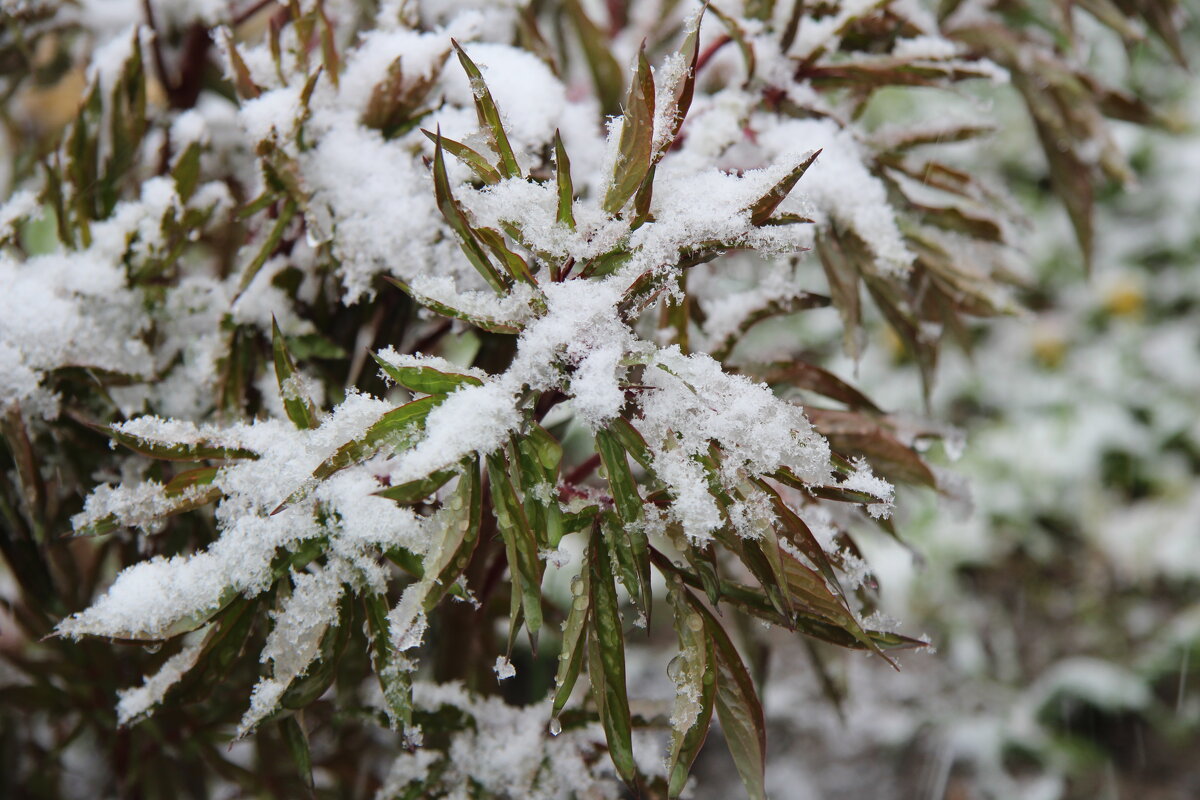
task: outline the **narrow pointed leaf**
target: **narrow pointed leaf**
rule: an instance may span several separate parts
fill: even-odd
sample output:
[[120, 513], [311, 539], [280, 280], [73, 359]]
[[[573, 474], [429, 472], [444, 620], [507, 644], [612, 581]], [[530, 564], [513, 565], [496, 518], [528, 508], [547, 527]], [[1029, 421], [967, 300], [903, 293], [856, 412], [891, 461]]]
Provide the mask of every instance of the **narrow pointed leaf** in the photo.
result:
[[502, 277], [488, 258], [465, 214], [453, 196], [445, 166], [440, 132], [436, 137], [433, 170], [436, 201], [440, 211], [460, 240], [460, 246], [470, 262], [493, 289], [502, 295], [508, 291]]
[[238, 288], [239, 295], [246, 290], [270, 257], [275, 251], [294, 216], [297, 210], [297, 203], [289, 196], [284, 202], [280, 212], [266, 238], [263, 242], [252, 261], [246, 266], [242, 273]]
[[721, 625], [710, 612], [689, 593], [688, 600], [693, 612], [701, 617], [706, 635], [713, 646], [717, 671], [715, 706], [727, 744], [750, 800], [766, 800], [765, 783], [766, 731], [763, 710], [752, 680], [739, 654]]
[[634, 76], [626, 99], [613, 174], [604, 198], [603, 207], [609, 214], [616, 215], [643, 184], [651, 165], [654, 130], [655, 90], [652, 73], [643, 48], [639, 52]]
[[496, 255], [504, 269], [511, 279], [520, 281], [532, 286], [536, 286], [537, 282], [534, 278], [525, 260], [509, 248], [501, 234], [493, 229], [483, 227], [474, 229], [477, 238]]
[[505, 457], [499, 453], [487, 456], [487, 462], [491, 493], [498, 529], [505, 543], [510, 569], [514, 584], [520, 586], [521, 606], [531, 641], [535, 643], [542, 623], [541, 586], [544, 564], [538, 556], [537, 540], [528, 522], [523, 506], [518, 498], [510, 476]]
[[750, 207], [752, 225], [759, 226], [767, 224], [776, 210], [820, 154], [822, 150], [816, 150], [810, 154], [794, 168], [767, 193]]
[[680, 651], [668, 669], [677, 686], [676, 709], [672, 716], [671, 741], [667, 764], [668, 798], [678, 798], [685, 787], [691, 766], [703, 745], [709, 730], [717, 692], [717, 674], [716, 655], [712, 638], [705, 630], [703, 618], [692, 610], [690, 604], [683, 596], [689, 593], [680, 585], [670, 591], [675, 625]]
[[452, 44], [469, 79], [476, 109], [479, 125], [490, 133], [492, 146], [499, 158], [499, 172], [505, 178], [520, 177], [521, 173], [513, 150], [503, 126], [500, 113], [481, 73], [478, 68], [456, 41], [452, 40]]
[[412, 696], [411, 673], [397, 662], [398, 653], [392, 648], [389, 628], [387, 599], [382, 595], [372, 594], [364, 597], [368, 633], [371, 641], [370, 652], [373, 670], [380, 684], [389, 720], [394, 728], [406, 729], [412, 724]]
[[555, 164], [558, 199], [556, 218], [557, 222], [565, 225], [573, 231], [576, 226], [573, 211], [573, 204], [574, 192], [570, 161], [558, 130], [556, 128], [554, 141], [555, 149]]
[[445, 372], [432, 367], [407, 365], [399, 366], [392, 363], [372, 352], [373, 358], [389, 377], [397, 383], [413, 391], [428, 394], [448, 394], [465, 385], [480, 386], [484, 383], [475, 376], [458, 373]]
[[157, 459], [188, 462], [207, 460], [258, 459], [258, 453], [242, 448], [224, 446], [203, 440], [191, 443], [174, 443], [151, 439], [127, 433], [112, 427], [101, 425], [88, 425], [94, 429], [108, 436], [120, 444], [142, 455]]
[[426, 598], [425, 607], [428, 612], [447, 594], [454, 592], [457, 582], [469, 565], [478, 542], [482, 518], [482, 482], [478, 458], [473, 456], [463, 461], [458, 484], [450, 500], [452, 513], [447, 521], [442, 537], [433, 550], [426, 555], [424, 562], [425, 572], [434, 582]]
[[313, 787], [312, 760], [307, 734], [295, 715], [280, 719], [280, 730], [286, 746], [306, 786]]
[[[155, 518], [159, 520], [187, 512], [211, 503], [223, 496], [222, 489], [210, 486], [218, 471], [218, 467], [205, 467], [183, 472], [177, 475], [163, 487], [163, 495], [171, 501], [167, 507], [159, 510]], [[72, 535], [77, 537], [102, 535], [121, 527], [116, 515], [108, 515], [82, 528], [76, 529]]]
[[201, 148], [199, 142], [191, 142], [176, 160], [171, 170], [171, 175], [176, 185], [176, 191], [181, 200], [185, 202], [191, 198], [199, 182]]
[[324, 2], [318, 1], [316, 8], [321, 23], [320, 40], [324, 67], [336, 89], [339, 83], [340, 61], [334, 38], [334, 27], [331, 23], [325, 11]]
[[552, 708], [552, 717], [557, 718], [568, 701], [581, 670], [587, 645], [586, 641], [587, 625], [590, 606], [589, 571], [586, 561], [580, 575], [573, 580], [571, 585], [572, 595], [571, 604], [567, 618], [563, 624], [562, 645], [555, 680], [555, 690]]
[[622, 570], [622, 581], [639, 611], [645, 616], [648, 624], [652, 605], [650, 582], [649, 544], [643, 525], [643, 501], [639, 494], [623, 448], [616, 436], [604, 429], [596, 433], [596, 446], [604, 465], [619, 520], [611, 520], [603, 527]]
[[555, 491], [562, 454], [561, 445], [541, 426], [533, 423], [527, 435], [513, 438], [518, 458], [520, 485], [528, 519], [541, 547], [556, 548], [565, 532], [563, 516]]
[[293, 681], [280, 699], [280, 707], [296, 710], [305, 708], [326, 692], [333, 683], [337, 675], [337, 669], [351, 637], [352, 595], [346, 590], [339, 601], [339, 611], [337, 620], [327, 628], [321, 642], [319, 658], [304, 674]]
[[424, 478], [385, 488], [373, 494], [392, 500], [399, 504], [411, 504], [419, 502], [435, 492], [457, 474], [455, 470], [439, 470]]
[[693, 98], [699, 54], [699, 33], [704, 14], [708, 7], [707, 1], [701, 8], [682, 45], [681, 52], [689, 65], [687, 73], [680, 83], [673, 99], [674, 113], [670, 131], [663, 139], [654, 158], [655, 163], [662, 159], [675, 143], [689, 111]]
[[747, 73], [746, 85], [752, 80], [756, 72], [756, 59], [752, 42], [746, 31], [733, 16], [725, 13], [718, 6], [707, 6], [726, 28], [742, 54]]
[[635, 786], [636, 770], [632, 746], [632, 725], [627, 694], [623, 632], [608, 548], [600, 531], [594, 529], [588, 554], [588, 560], [591, 619], [589, 642], [589, 675], [592, 680], [593, 697], [600, 714], [611, 758], [618, 774], [628, 786]]
[[237, 49], [231, 32], [228, 28], [224, 30], [225, 41], [225, 49], [230, 60], [234, 75], [234, 84], [238, 95], [244, 100], [253, 99], [260, 96], [261, 90], [251, 77], [250, 71]]
[[297, 374], [297, 369], [276, 321], [272, 317], [272, 346], [275, 371], [285, 413], [298, 429], [313, 429], [319, 425], [317, 410], [305, 392], [301, 377]]
[[[500, 174], [488, 161], [485, 157], [470, 147], [454, 140], [442, 136], [440, 140], [441, 145], [445, 150], [468, 166], [482, 182], [488, 185], [498, 184], [502, 179]], [[421, 129], [424, 135], [436, 144], [439, 140], [438, 134], [425, 129]]]
[[807, 389], [844, 404], [853, 409], [865, 410], [874, 414], [881, 414], [882, 410], [870, 399], [829, 371], [803, 360], [798, 359], [791, 362], [778, 364], [762, 370], [757, 371], [756, 375], [766, 383]]
[[640, 432], [624, 417], [619, 417], [610, 423], [607, 429], [608, 433], [617, 439], [626, 452], [646, 470], [651, 471], [652, 456], [646, 443]]
[[424, 428], [425, 420], [431, 410], [445, 399], [445, 395], [431, 395], [405, 404], [386, 413], [366, 431], [362, 437], [345, 444], [333, 455], [314, 470], [313, 477], [321, 480], [352, 464], [358, 463], [383, 450], [398, 451], [412, 446]]

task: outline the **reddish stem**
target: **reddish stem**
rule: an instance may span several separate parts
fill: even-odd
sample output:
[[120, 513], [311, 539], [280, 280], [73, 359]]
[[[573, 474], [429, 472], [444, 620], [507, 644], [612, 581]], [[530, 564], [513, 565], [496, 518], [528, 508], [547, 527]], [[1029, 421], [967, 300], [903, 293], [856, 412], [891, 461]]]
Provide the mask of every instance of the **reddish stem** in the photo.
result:
[[595, 453], [579, 465], [566, 476], [564, 480], [567, 485], [573, 486], [581, 482], [589, 476], [599, 465], [601, 461], [601, 457], [599, 453]]
[[700, 54], [697, 59], [696, 72], [698, 73], [715, 54], [719, 50], [732, 40], [728, 35], [722, 35]]

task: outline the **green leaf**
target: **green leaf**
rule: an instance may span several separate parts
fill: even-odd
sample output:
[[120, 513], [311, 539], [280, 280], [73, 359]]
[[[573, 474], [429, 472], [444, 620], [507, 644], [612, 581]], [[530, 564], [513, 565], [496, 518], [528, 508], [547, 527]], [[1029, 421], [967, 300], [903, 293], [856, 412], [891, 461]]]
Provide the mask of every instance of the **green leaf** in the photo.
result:
[[597, 706], [613, 763], [619, 776], [630, 788], [636, 784], [636, 768], [632, 747], [632, 726], [627, 694], [623, 634], [609, 552], [603, 535], [594, 528], [590, 543], [587, 562], [591, 622], [588, 646], [589, 668], [594, 701]]
[[[703, 745], [709, 730], [717, 692], [717, 677], [716, 655], [712, 638], [706, 632], [703, 618], [692, 610], [689, 601], [682, 596], [690, 594], [678, 583], [669, 590], [674, 612], [674, 620], [680, 651], [668, 667], [668, 673], [677, 684], [676, 715], [680, 704], [690, 702], [699, 706], [687, 728], [672, 726], [671, 739], [667, 768], [669, 798], [679, 797], [685, 787], [691, 766]], [[679, 694], [685, 695], [687, 699], [680, 699]]]
[[686, 546], [684, 550], [685, 559], [695, 572], [702, 587], [710, 603], [716, 607], [725, 595], [724, 582], [720, 580], [715, 553], [715, 549], [711, 546], [700, 548], [693, 546]]
[[275, 193], [268, 189], [256, 198], [248, 202], [243, 206], [237, 210], [234, 216], [236, 220], [244, 220], [270, 207], [276, 199]]
[[624, 417], [618, 417], [608, 424], [607, 432], [618, 440], [622, 448], [638, 462], [647, 472], [651, 472], [652, 455], [641, 433]]
[[603, 209], [610, 214], [616, 215], [641, 187], [651, 167], [654, 129], [655, 99], [655, 90], [653, 78], [643, 47], [638, 54], [635, 73], [626, 99], [613, 174], [604, 198]]
[[418, 399], [387, 412], [369, 428], [362, 437], [342, 445], [337, 452], [314, 470], [313, 477], [322, 480], [342, 469], [371, 457], [382, 450], [394, 452], [406, 449], [413, 445], [424, 428], [425, 421], [430, 411], [445, 400], [446, 395], [438, 394]]
[[791, 605], [786, 590], [786, 578], [783, 572], [777, 540], [772, 532], [764, 532], [762, 540], [742, 540], [732, 536], [725, 542], [727, 547], [737, 553], [742, 562], [759, 583], [774, 608], [784, 617], [791, 617]]
[[507, 293], [507, 287], [502, 277], [488, 258], [465, 214], [453, 196], [445, 166], [440, 129], [435, 138], [435, 150], [433, 168], [436, 201], [440, 211], [460, 240], [460, 246], [470, 262], [496, 292], [501, 295]]
[[518, 460], [521, 488], [528, 520], [541, 546], [553, 548], [558, 546], [564, 533], [563, 514], [556, 496], [559, 468], [562, 456], [562, 446], [541, 426], [532, 422], [527, 433], [514, 439]]
[[521, 177], [520, 168], [502, 123], [499, 111], [479, 69], [453, 38], [451, 42], [469, 79], [480, 127], [490, 132], [491, 138], [490, 142], [499, 159], [499, 172], [505, 178]]
[[307, 734], [297, 717], [293, 715], [279, 720], [280, 730], [286, 746], [302, 778], [307, 786], [312, 788], [313, 782], [311, 754]]
[[304, 391], [303, 383], [277, 323], [272, 315], [272, 346], [275, 371], [285, 413], [298, 429], [313, 429], [319, 426], [317, 409]]
[[254, 258], [243, 271], [238, 288], [238, 295], [245, 291], [280, 243], [287, 228], [298, 208], [294, 199], [290, 196], [285, 199], [279, 215], [263, 243]]
[[449, 481], [456, 474], [456, 470], [449, 469], [436, 471], [427, 477], [383, 489], [373, 494], [395, 501], [399, 504], [413, 504], [423, 500]]
[[192, 697], [206, 695], [225, 681], [236, 660], [244, 653], [246, 641], [252, 629], [258, 610], [263, 603], [263, 597], [249, 598], [239, 595], [224, 610], [207, 633], [195, 666], [185, 675], [175, 689], [180, 697]]
[[590, 505], [577, 512], [564, 514], [562, 519], [563, 529], [563, 535], [581, 531], [590, 527], [594, 524], [599, 513], [599, 506], [595, 505]]
[[765, 800], [766, 731], [763, 710], [752, 680], [736, 649], [722, 627], [709, 611], [690, 594], [686, 593], [691, 612], [700, 616], [706, 635], [713, 648], [717, 672], [715, 706], [727, 744], [750, 800]]
[[[514, 591], [520, 595], [520, 608], [524, 613], [525, 623], [532, 645], [536, 651], [537, 636], [542, 623], [541, 586], [544, 564], [539, 557], [536, 537], [530, 526], [522, 504], [518, 498], [509, 472], [507, 459], [501, 452], [487, 455], [487, 462], [491, 496], [498, 529], [505, 544]], [[515, 608], [514, 604], [513, 624], [515, 629]]]
[[117, 637], [145, 641], [159, 641], [169, 639], [199, 629], [233, 602], [241, 593], [232, 586], [225, 586], [213, 606], [197, 610], [177, 618], [163, 632], [157, 632], [152, 636], [133, 631], [126, 631], [124, 635]]
[[622, 581], [636, 606], [649, 624], [652, 602], [650, 580], [649, 547], [643, 524], [643, 501], [639, 494], [623, 448], [616, 436], [604, 429], [596, 433], [596, 445], [604, 466], [619, 521], [606, 514], [604, 518], [604, 531], [621, 569]]
[[219, 445], [205, 440], [189, 443], [171, 443], [130, 434], [109, 426], [88, 424], [92, 428], [108, 436], [120, 444], [142, 455], [157, 459], [190, 462], [205, 460], [258, 459], [258, 454], [246, 449]]
[[[469, 167], [484, 184], [491, 185], [497, 184], [502, 180], [501, 176], [483, 155], [466, 145], [443, 136], [440, 140], [442, 147]], [[422, 133], [436, 145], [439, 140], [439, 135], [422, 128]]]
[[171, 175], [176, 185], [176, 191], [181, 201], [186, 202], [191, 198], [199, 182], [201, 148], [199, 142], [191, 142], [177, 159], [171, 169]]
[[412, 725], [412, 695], [411, 672], [399, 660], [399, 654], [392, 648], [388, 615], [388, 603], [385, 596], [378, 594], [370, 594], [363, 597], [366, 614], [367, 628], [370, 640], [370, 653], [373, 670], [380, 684], [389, 721], [394, 729], [406, 730]]
[[536, 286], [537, 282], [530, 271], [526, 262], [523, 258], [511, 250], [500, 233], [490, 228], [483, 227], [474, 229], [477, 238], [493, 252], [500, 261], [510, 278], [514, 280], [519, 280], [531, 286]]
[[626, 459], [626, 453], [617, 437], [607, 430], [598, 430], [595, 437], [597, 450], [607, 473], [607, 477], [615, 507], [623, 522], [627, 524], [641, 522], [643, 515], [643, 501], [637, 490], [635, 481]]
[[768, 223], [775, 211], [792, 190], [799, 180], [820, 154], [822, 150], [816, 150], [809, 155], [794, 168], [766, 194], [750, 206], [751, 218], [751, 224], [755, 226], [762, 226]]
[[554, 141], [555, 151], [555, 164], [558, 199], [556, 222], [565, 225], [572, 230], [576, 229], [576, 224], [573, 213], [573, 202], [574, 192], [570, 161], [558, 130], [556, 128]]
[[590, 606], [589, 571], [585, 563], [584, 570], [571, 581], [571, 605], [563, 626], [562, 643], [555, 680], [555, 690], [552, 708], [552, 717], [556, 720], [569, 699], [581, 669], [587, 645], [586, 633]]
[[425, 608], [428, 612], [449, 592], [454, 592], [459, 578], [466, 570], [477, 546], [482, 520], [482, 482], [478, 457], [472, 456], [463, 461], [460, 467], [459, 482], [448, 501], [450, 512], [441, 536], [424, 559], [425, 577], [433, 582], [425, 598]]
[[397, 383], [416, 392], [428, 394], [448, 394], [465, 385], [480, 386], [484, 383], [478, 378], [470, 375], [445, 372], [432, 367], [409, 365], [400, 366], [393, 364], [373, 352], [372, 357], [390, 378]]

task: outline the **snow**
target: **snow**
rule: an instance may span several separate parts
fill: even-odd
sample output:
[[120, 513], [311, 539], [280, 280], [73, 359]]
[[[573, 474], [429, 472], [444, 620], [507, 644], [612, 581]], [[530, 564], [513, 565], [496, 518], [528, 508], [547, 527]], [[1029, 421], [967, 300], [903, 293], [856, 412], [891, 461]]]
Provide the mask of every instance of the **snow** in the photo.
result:
[[508, 658], [501, 656], [497, 656], [494, 668], [498, 681], [502, 681], [514, 677], [517, 671]]
[[734, 486], [745, 476], [760, 476], [788, 466], [806, 484], [821, 485], [828, 481], [832, 472], [828, 443], [814, 431], [800, 408], [774, 396], [765, 385], [755, 384], [743, 376], [725, 374], [718, 363], [704, 354], [683, 355], [676, 346], [658, 351], [648, 365], [644, 380], [651, 388], [641, 400], [643, 419], [638, 425], [652, 451], [654, 473], [673, 491], [672, 512], [690, 538], [701, 541], [709, 539], [713, 530], [722, 524], [721, 514], [712, 495], [708, 493], [705, 472], [696, 458], [708, 454], [710, 442], [718, 443], [724, 455], [719, 477], [726, 486]]
[[119, 691], [117, 709], [118, 725], [124, 726], [129, 724], [150, 711], [163, 700], [167, 691], [181, 680], [184, 676], [197, 662], [206, 645], [205, 628], [192, 634], [193, 638], [180, 651], [165, 662], [155, 674], [145, 677], [142, 685]]
[[[414, 685], [414, 703], [419, 709], [435, 710], [449, 704], [472, 718], [474, 724], [453, 735], [441, 765], [440, 784], [450, 788], [475, 784], [488, 793], [517, 795], [535, 800], [553, 800], [573, 794], [614, 800], [619, 795], [605, 759], [592, 760], [587, 753], [604, 741], [598, 724], [565, 730], [553, 737], [545, 730], [549, 713], [549, 700], [525, 707], [513, 707], [496, 698], [485, 698], [468, 693], [461, 685], [421, 682]], [[394, 797], [410, 782], [428, 774], [437, 757], [437, 751], [419, 750], [398, 756], [378, 797]]]
[[760, 116], [753, 121], [759, 141], [768, 158], [779, 158], [798, 151], [821, 149], [821, 154], [805, 174], [794, 194], [797, 200], [807, 200], [817, 215], [857, 234], [871, 249], [877, 258], [880, 272], [887, 274], [904, 274], [914, 259], [897, 227], [895, 210], [888, 201], [883, 183], [869, 172], [864, 164], [864, 155], [852, 132], [841, 128], [830, 120], [791, 120], [780, 122]]
[[249, 708], [239, 724], [239, 735], [243, 735], [274, 711], [282, 694], [295, 679], [303, 675], [320, 654], [321, 641], [329, 626], [337, 624], [337, 605], [343, 591], [341, 570], [336, 567], [326, 568], [315, 567], [311, 573], [295, 573], [291, 576], [292, 594], [283, 602], [281, 610], [272, 614], [274, 623], [261, 654], [261, 662], [272, 661], [272, 675], [261, 679], [253, 690]]

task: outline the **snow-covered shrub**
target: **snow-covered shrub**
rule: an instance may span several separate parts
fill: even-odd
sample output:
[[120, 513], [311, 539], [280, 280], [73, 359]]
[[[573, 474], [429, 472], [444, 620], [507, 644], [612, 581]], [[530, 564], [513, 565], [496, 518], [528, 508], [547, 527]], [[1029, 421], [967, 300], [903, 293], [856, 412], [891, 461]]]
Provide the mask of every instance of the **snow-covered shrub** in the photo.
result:
[[[924, 644], [884, 623], [852, 528], [872, 525], [892, 535], [893, 484], [951, 488], [922, 454], [946, 429], [883, 409], [817, 361], [832, 342], [859, 359], [864, 317], [885, 319], [929, 390], [944, 337], [969, 342], [967, 319], [1012, 311], [1013, 204], [989, 176], [951, 166], [942, 149], [991, 131], [976, 83], [1017, 93], [1027, 105], [1086, 259], [1092, 254], [1092, 198], [1100, 176], [1128, 177], [1104, 120], [1156, 121], [1139, 98], [1103, 86], [1073, 59], [1068, 22], [1038, 4], [961, 2], [932, 9], [915, 2], [512, 4], [298, 2], [229, 8], [220, 3], [5, 3], [5, 88], [26, 124], [9, 125], [11, 197], [0, 210], [0, 362], [6, 463], [2, 493], [13, 615], [46, 655], [19, 660], [25, 679], [74, 713], [81, 703], [64, 685], [86, 652], [111, 665], [131, 663], [83, 636], [148, 643], [153, 650], [118, 694], [116, 724], [182, 712], [219, 685], [210, 713], [192, 712], [208, 743], [276, 721], [279, 740], [321, 787], [377, 785], [381, 796], [616, 796], [619, 780], [653, 794], [679, 795], [715, 715], [749, 796], [764, 797], [765, 730], [748, 619], [891, 660], [888, 651]], [[628, 690], [640, 629], [673, 639], [672, 703], [643, 706]], [[352, 713], [395, 729], [407, 749], [386, 772], [371, 758], [400, 742], [369, 729], [358, 769], [346, 766], [335, 732]], [[1173, 4], [1089, 9], [1133, 40], [1142, 23], [1173, 47]], [[960, 107], [940, 118], [878, 119], [891, 92], [954, 91]], [[206, 781], [270, 787], [275, 775], [207, 751], [187, 758], [216, 765]], [[826, 314], [839, 330], [825, 341], [765, 334], [779, 319]], [[46, 93], [75, 85], [78, 105], [53, 148], [36, 140], [54, 127]], [[499, 680], [524, 681], [520, 698], [547, 701], [518, 711], [486, 697]], [[107, 766], [116, 792], [141, 783], [124, 755]], [[77, 730], [107, 730], [108, 712]]]

